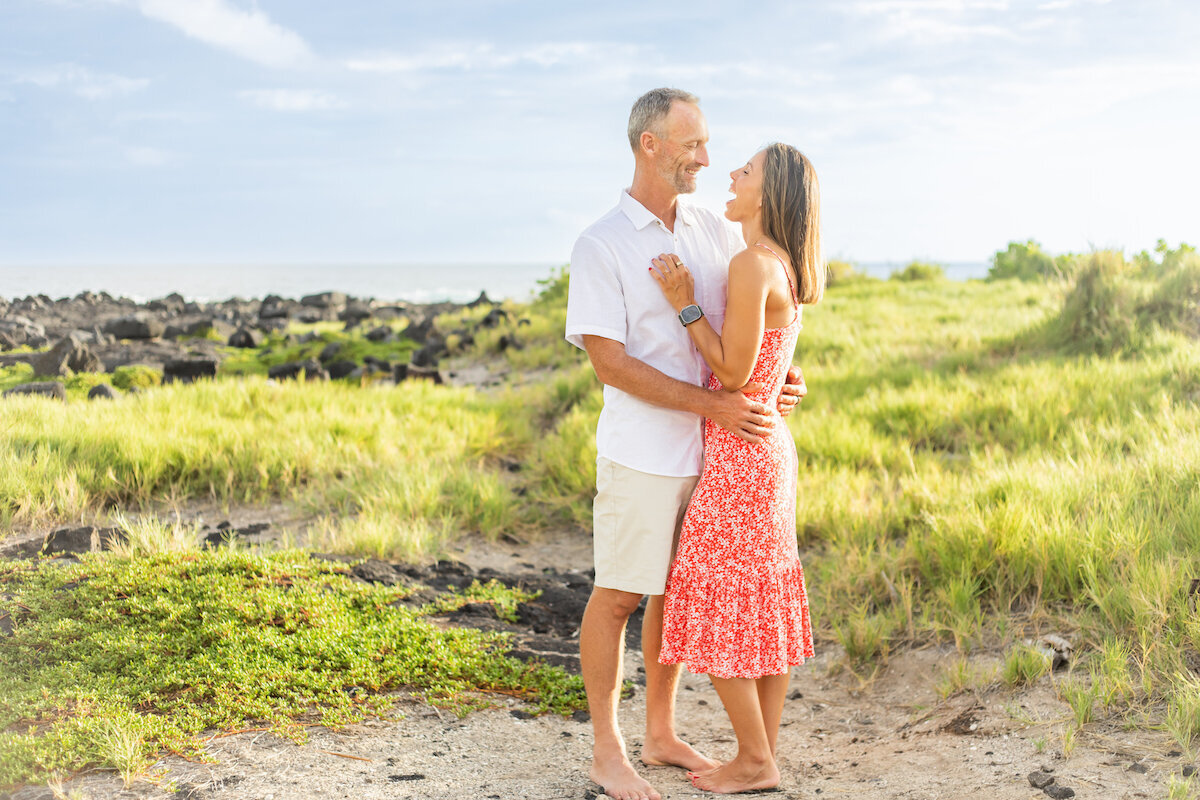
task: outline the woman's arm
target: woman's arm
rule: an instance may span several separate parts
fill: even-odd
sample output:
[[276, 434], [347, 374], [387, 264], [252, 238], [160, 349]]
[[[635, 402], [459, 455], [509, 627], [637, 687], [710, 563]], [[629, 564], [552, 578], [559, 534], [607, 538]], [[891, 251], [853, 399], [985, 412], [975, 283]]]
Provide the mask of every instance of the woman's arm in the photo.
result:
[[[765, 325], [765, 310], [768, 288], [767, 262], [752, 251], [743, 251], [734, 257], [729, 266], [728, 291], [723, 334], [717, 334], [705, 316], [688, 326], [688, 332], [700, 353], [727, 391], [735, 391], [747, 384], [757, 358]], [[653, 276], [676, 312], [695, 302], [693, 279], [686, 266], [674, 255], [663, 254], [653, 260]]]

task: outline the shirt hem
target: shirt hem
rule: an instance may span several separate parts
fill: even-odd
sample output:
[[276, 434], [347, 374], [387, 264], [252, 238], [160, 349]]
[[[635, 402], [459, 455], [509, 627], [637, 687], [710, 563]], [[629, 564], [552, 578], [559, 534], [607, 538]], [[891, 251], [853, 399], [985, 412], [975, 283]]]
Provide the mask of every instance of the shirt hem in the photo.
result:
[[580, 349], [584, 349], [582, 336], [587, 335], [594, 335], [618, 341], [625, 346], [626, 341], [623, 333], [616, 330], [599, 326], [577, 325], [568, 329], [565, 334], [566, 340]]

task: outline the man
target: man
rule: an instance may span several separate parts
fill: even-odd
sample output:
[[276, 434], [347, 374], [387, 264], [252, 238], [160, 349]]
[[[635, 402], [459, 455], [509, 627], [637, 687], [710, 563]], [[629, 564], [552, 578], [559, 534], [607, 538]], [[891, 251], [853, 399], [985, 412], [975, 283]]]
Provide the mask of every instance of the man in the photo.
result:
[[[615, 800], [659, 800], [660, 795], [632, 768], [617, 721], [625, 626], [644, 595], [648, 597], [642, 632], [646, 682], [646, 734], [641, 753], [642, 763], [702, 770], [717, 766], [676, 736], [673, 710], [680, 666], [659, 664], [665, 583], [678, 530], [702, 467], [702, 418], [708, 418], [746, 440], [756, 441], [771, 423], [767, 408], [737, 392], [714, 392], [704, 388], [710, 372], [684, 329], [697, 316], [693, 306], [677, 317], [650, 275], [650, 259], [665, 251], [680, 255], [694, 275], [699, 309], [719, 331], [724, 315], [728, 263], [745, 246], [737, 229], [713, 212], [678, 202], [679, 195], [695, 191], [698, 171], [708, 165], [706, 124], [695, 96], [675, 89], [655, 89], [640, 97], [631, 110], [628, 132], [635, 159], [634, 180], [615, 208], [582, 233], [571, 256], [566, 339], [585, 350], [604, 389], [604, 406], [598, 426], [597, 494], [594, 509], [595, 585], [580, 628], [581, 663], [595, 735], [590, 776]], [[778, 404], [782, 413], [788, 413], [806, 391], [798, 371], [793, 371]]]

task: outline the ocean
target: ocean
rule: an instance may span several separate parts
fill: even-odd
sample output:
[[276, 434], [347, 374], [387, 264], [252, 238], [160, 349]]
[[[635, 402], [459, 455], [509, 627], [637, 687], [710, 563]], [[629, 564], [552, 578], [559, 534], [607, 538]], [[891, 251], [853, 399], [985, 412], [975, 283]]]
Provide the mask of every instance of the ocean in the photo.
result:
[[[468, 302], [485, 291], [490, 299], [525, 300], [538, 291], [540, 281], [551, 277], [562, 264], [532, 263], [510, 264], [463, 264], [340, 264], [220, 265], [0, 266], [0, 297], [13, 298], [43, 294], [52, 298], [69, 297], [84, 291], [105, 292], [143, 302], [177, 292], [189, 300], [218, 301], [233, 297], [258, 298], [273, 294], [294, 298], [335, 289], [351, 296], [422, 303], [446, 301]], [[943, 263], [947, 277], [958, 281], [986, 277], [987, 263]], [[858, 271], [883, 279], [905, 265], [899, 262], [856, 263]]]
[[334, 290], [358, 297], [423, 303], [444, 301], [465, 302], [477, 298], [482, 290], [492, 299], [526, 299], [539, 289], [538, 281], [551, 277], [558, 264], [328, 264], [234, 265], [40, 266], [34, 267], [0, 266], [0, 297], [12, 298], [43, 294], [55, 299], [75, 295], [84, 291], [105, 292], [143, 302], [177, 292], [190, 301], [219, 301], [234, 297], [251, 299], [273, 294], [291, 298]]

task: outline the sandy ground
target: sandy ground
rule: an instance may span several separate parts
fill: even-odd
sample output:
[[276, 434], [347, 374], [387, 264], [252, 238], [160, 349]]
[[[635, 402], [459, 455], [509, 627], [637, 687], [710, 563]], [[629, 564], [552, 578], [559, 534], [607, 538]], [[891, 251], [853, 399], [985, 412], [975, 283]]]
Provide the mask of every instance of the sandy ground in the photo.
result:
[[[868, 684], [839, 667], [840, 651], [830, 642], [818, 642], [818, 658], [794, 670], [779, 743], [782, 787], [766, 796], [781, 798], [853, 797], [858, 798], [1040, 798], [1052, 795], [1032, 786], [1027, 775], [1043, 769], [1080, 798], [1166, 798], [1170, 776], [1190, 764], [1161, 733], [1127, 732], [1095, 722], [1082, 732], [1068, 758], [1061, 756], [1061, 730], [1070, 710], [1056, 699], [1049, 679], [1022, 693], [996, 687], [939, 700], [935, 687], [940, 668], [956, 658], [951, 650], [929, 648], [895, 655]], [[587, 776], [592, 738], [588, 722], [554, 716], [531, 717], [515, 699], [462, 719], [404, 696], [392, 714], [335, 732], [314, 726], [302, 747], [262, 731], [215, 737], [208, 744], [209, 764], [168, 756], [150, 768], [151, 777], [126, 788], [112, 772], [97, 771], [77, 776], [62, 787], [69, 796], [99, 800], [122, 798], [260, 799], [323, 798], [457, 800], [464, 798], [579, 799], [604, 797]], [[505, 572], [588, 569], [591, 546], [583, 533], [565, 533], [530, 545], [468, 543], [448, 554], [477, 568], [487, 566]], [[680, 734], [716, 759], [732, 757], [736, 744], [719, 702], [706, 677], [685, 674], [678, 699]], [[667, 800], [703, 797], [677, 768], [643, 768], [643, 773]], [[641, 686], [621, 706], [621, 723], [635, 760], [645, 717]], [[14, 800], [55, 797], [50, 788], [29, 786], [8, 795]], [[983, 652], [971, 659], [978, 670], [993, 667], [999, 654]], [[640, 652], [627, 652], [626, 675], [637, 679]]]

